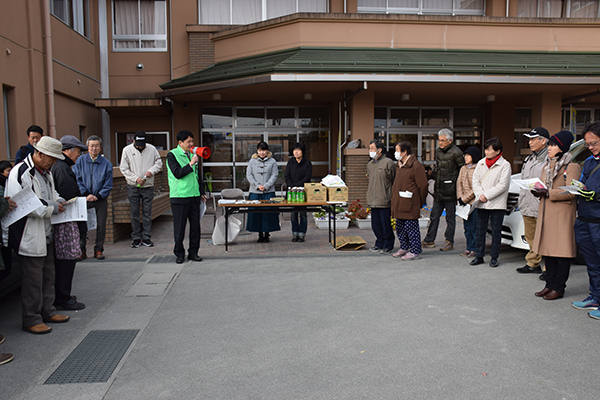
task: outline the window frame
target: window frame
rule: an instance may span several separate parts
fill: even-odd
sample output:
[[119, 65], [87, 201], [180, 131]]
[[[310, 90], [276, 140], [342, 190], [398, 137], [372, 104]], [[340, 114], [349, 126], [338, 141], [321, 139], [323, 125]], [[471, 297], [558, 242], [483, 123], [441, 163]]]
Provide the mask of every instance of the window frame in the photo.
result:
[[89, 0], [81, 0], [81, 4], [83, 8], [83, 32], [78, 30], [75, 25], [75, 21], [80, 21], [76, 16], [75, 9], [75, 4], [74, 0], [63, 0], [62, 2], [64, 6], [63, 11], [65, 16], [67, 16], [66, 20], [62, 19], [60, 16], [55, 13], [55, 2], [51, 0], [49, 3], [50, 5], [50, 14], [62, 22], [74, 31], [89, 40], [90, 38], [90, 13]]
[[[116, 28], [115, 23], [115, 2], [120, 0], [111, 0], [111, 13], [112, 21], [111, 19], [112, 29], [112, 52], [168, 52], [169, 47], [168, 36], [169, 29], [168, 22], [169, 24], [167, 0], [154, 0], [155, 3], [159, 1], [164, 2], [165, 12], [165, 34], [142, 34], [142, 33], [131, 35], [118, 35], [114, 32]], [[142, 42], [147, 41], [160, 41], [162, 40], [165, 44], [164, 48], [160, 47], [148, 48], [142, 47]], [[129, 48], [119, 48], [114, 45], [118, 42], [132, 42], [137, 40], [139, 47]], [[137, 0], [138, 8], [138, 25], [141, 23], [140, 0]]]
[[[291, 15], [300, 12], [329, 13], [329, 0], [321, 0], [325, 5], [325, 11], [299, 11], [300, 7], [299, 2], [302, 0], [295, 0], [295, 10], [293, 13], [280, 15], [275, 17], [268, 17], [268, 11], [267, 0], [257, 0], [261, 2], [260, 19], [249, 23], [255, 23], [265, 21], [271, 19], [278, 18], [287, 15]], [[233, 24], [233, 0], [229, 0], [229, 18], [227, 22], [202, 22], [201, 4], [200, 4], [203, 0], [198, 0], [198, 25], [241, 25], [239, 24]], [[207, 1], [211, 0], [204, 0]]]

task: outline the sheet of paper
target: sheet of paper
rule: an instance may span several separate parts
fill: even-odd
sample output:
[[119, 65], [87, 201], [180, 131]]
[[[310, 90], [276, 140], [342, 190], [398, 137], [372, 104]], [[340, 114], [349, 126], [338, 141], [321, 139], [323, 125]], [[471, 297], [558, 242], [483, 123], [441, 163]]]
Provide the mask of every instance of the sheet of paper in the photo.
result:
[[457, 205], [456, 208], [456, 215], [461, 218], [465, 220], [468, 220], [470, 214], [471, 208], [471, 206], [467, 204], [468, 205]]
[[7, 212], [2, 218], [2, 225], [6, 227], [11, 225], [29, 214], [38, 208], [44, 206], [32, 190], [28, 187], [11, 196], [11, 200], [16, 201], [17, 207], [11, 211]]
[[65, 211], [51, 216], [51, 224], [56, 224], [68, 222], [73, 221], [87, 221], [87, 206], [85, 197], [77, 197], [75, 201], [69, 202], [65, 206]]
[[581, 195], [580, 191], [579, 193], [580, 188], [576, 186], [560, 186], [559, 188], [564, 190], [570, 193], [571, 194], [577, 195]]
[[532, 179], [520, 180], [513, 180], [513, 182], [517, 184], [520, 188], [528, 190], [530, 190], [534, 189], [535, 184], [537, 183], [541, 184], [546, 189], [546, 185], [538, 178], [530, 178]]
[[91, 208], [87, 210], [87, 227], [88, 231], [93, 230], [97, 228], [97, 223], [96, 210], [93, 208]]

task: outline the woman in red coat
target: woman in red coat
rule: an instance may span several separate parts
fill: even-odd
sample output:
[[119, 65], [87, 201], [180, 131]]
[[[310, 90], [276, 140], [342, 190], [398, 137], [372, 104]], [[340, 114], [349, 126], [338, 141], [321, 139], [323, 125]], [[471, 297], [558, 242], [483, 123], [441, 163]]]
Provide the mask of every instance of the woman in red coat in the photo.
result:
[[424, 167], [416, 158], [412, 150], [412, 145], [406, 141], [402, 141], [395, 145], [395, 157], [398, 161], [398, 168], [392, 190], [391, 216], [396, 219], [396, 231], [400, 244], [400, 249], [392, 256], [407, 261], [418, 259], [422, 250], [419, 224], [420, 210], [426, 199], [428, 188], [428, 183]]

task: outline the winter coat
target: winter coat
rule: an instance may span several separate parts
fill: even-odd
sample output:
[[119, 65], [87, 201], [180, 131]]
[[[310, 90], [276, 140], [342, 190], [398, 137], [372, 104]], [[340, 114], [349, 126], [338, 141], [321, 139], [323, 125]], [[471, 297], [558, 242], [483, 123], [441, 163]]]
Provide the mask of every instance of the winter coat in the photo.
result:
[[55, 184], [56, 190], [60, 196], [67, 200], [81, 196], [79, 188], [77, 184], [77, 179], [71, 167], [75, 164], [71, 159], [65, 156], [65, 160], [57, 160], [57, 162], [51, 169]]
[[392, 189], [397, 168], [396, 163], [389, 158], [383, 155], [382, 155], [377, 159], [373, 159], [368, 162], [367, 167], [368, 184], [367, 193], [367, 203], [370, 208], [389, 208], [391, 205], [392, 193]]
[[312, 167], [312, 163], [307, 158], [303, 157], [299, 164], [293, 156], [288, 162], [285, 169], [285, 181], [288, 188], [297, 187], [304, 187], [304, 183], [308, 183], [311, 181], [313, 168]]
[[[260, 158], [257, 153], [253, 154], [249, 162], [246, 173], [246, 177], [250, 183], [249, 193], [255, 193], [260, 194], [264, 193], [275, 192], [275, 183], [278, 176], [278, 167], [276, 162], [272, 157], [272, 153], [269, 151], [264, 159]], [[257, 187], [261, 185], [265, 186], [265, 191], [260, 191]]]
[[[526, 179], [539, 178], [547, 158], [547, 146], [545, 148], [528, 156], [524, 162], [521, 174], [521, 179]], [[519, 196], [518, 205], [522, 215], [534, 218], [538, 216], [539, 203], [539, 199], [532, 194], [530, 190], [522, 189], [521, 188]]]
[[[415, 220], [420, 218], [420, 210], [424, 203], [428, 192], [428, 183], [426, 174], [423, 165], [418, 161], [414, 155], [410, 155], [404, 165], [397, 169], [392, 189], [391, 216], [398, 219]], [[407, 197], [411, 194], [404, 193], [400, 196], [400, 192], [410, 192], [413, 197]]]
[[99, 199], [107, 199], [113, 186], [113, 165], [104, 156], [99, 155], [96, 160], [92, 160], [90, 154], [84, 154], [78, 158], [73, 169], [77, 177], [78, 185], [82, 196], [86, 196], [90, 194], [94, 195]]
[[19, 255], [27, 257], [45, 257], [47, 253], [47, 244], [52, 242], [52, 228], [50, 222], [51, 215], [58, 213], [58, 202], [64, 201], [56, 191], [52, 175], [49, 171], [44, 177], [35, 167], [29, 154], [24, 161], [11, 170], [5, 191], [5, 196], [11, 197], [24, 188], [31, 188], [43, 204], [25, 217], [14, 223], [9, 227], [2, 227], [3, 240], [5, 247], [8, 243]]
[[457, 199], [462, 199], [463, 203], [472, 204], [475, 199], [475, 197], [472, 186], [472, 180], [477, 164], [465, 165], [461, 168], [457, 182]]
[[475, 199], [479, 199], [482, 194], [487, 198], [487, 202], [483, 203], [478, 203], [477, 208], [491, 210], [506, 210], [507, 206], [508, 190], [510, 185], [511, 169], [510, 163], [501, 156], [489, 169], [486, 164], [486, 158], [481, 159], [478, 163], [473, 175], [473, 190], [475, 195]]
[[436, 152], [436, 180], [434, 196], [435, 201], [441, 202], [446, 201], [456, 201], [457, 197], [456, 192], [457, 179], [461, 168], [464, 164], [464, 156], [460, 149], [451, 142], [448, 146], [443, 149], [439, 147]]
[[[132, 144], [123, 147], [122, 157], [119, 167], [129, 186], [137, 186], [137, 178], [143, 178], [145, 181], [142, 187], [147, 188], [154, 186], [154, 176], [162, 170], [162, 159], [157, 149], [152, 144], [147, 144], [141, 152]], [[152, 176], [145, 178], [146, 172], [151, 172]]]
[[[587, 190], [594, 191], [600, 195], [600, 168], [590, 177], [590, 174], [600, 162], [600, 158], [596, 160], [592, 155], [583, 163], [583, 169], [581, 177], [577, 179], [586, 185]], [[579, 219], [585, 222], [596, 223], [600, 223], [600, 196], [592, 201], [586, 201], [580, 197], [578, 200], [578, 219]]]
[[[574, 258], [576, 254], [576, 247], [574, 229], [577, 211], [575, 195], [567, 193], [558, 187], [569, 185], [573, 179], [579, 180], [581, 173], [581, 168], [578, 164], [571, 162], [566, 167], [566, 178], [564, 166], [552, 181], [552, 188], [549, 188], [549, 197], [541, 199], [532, 251], [541, 255], [568, 258]], [[543, 168], [540, 179], [543, 183], [548, 163]]]

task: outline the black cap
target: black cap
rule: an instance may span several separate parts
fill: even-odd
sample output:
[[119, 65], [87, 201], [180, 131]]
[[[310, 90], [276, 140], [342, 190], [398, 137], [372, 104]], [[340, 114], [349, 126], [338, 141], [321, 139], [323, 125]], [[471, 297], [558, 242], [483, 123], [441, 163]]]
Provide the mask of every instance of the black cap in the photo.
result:
[[146, 144], [146, 133], [143, 131], [136, 131], [134, 135], [134, 140], [135, 146], [144, 147]]
[[564, 153], [568, 151], [573, 141], [573, 134], [569, 131], [561, 131], [556, 134], [552, 136], [549, 140], [558, 146], [561, 150]]
[[542, 137], [549, 138], [549, 133], [545, 128], [541, 127], [536, 127], [538, 128], [534, 128], [531, 132], [527, 133], [523, 135], [529, 138]]
[[468, 154], [471, 155], [474, 164], [478, 163], [478, 162], [481, 158], [481, 150], [478, 148], [474, 146], [469, 146], [464, 152], [464, 154]]

